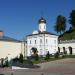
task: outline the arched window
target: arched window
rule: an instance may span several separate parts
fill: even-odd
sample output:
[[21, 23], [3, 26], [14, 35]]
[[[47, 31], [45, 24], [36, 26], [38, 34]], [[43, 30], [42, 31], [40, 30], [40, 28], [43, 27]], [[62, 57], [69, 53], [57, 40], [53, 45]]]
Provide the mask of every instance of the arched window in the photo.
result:
[[69, 47], [69, 54], [72, 55], [72, 47]]
[[34, 55], [38, 53], [38, 52], [37, 48], [33, 47], [31, 48], [33, 55]]
[[63, 53], [66, 54], [67, 54], [67, 52], [64, 46], [63, 49]]

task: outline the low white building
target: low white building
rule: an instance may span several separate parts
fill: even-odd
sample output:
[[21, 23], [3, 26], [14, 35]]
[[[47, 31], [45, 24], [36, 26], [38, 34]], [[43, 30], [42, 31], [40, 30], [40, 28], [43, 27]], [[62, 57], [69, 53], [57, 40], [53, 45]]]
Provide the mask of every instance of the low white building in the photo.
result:
[[35, 30], [32, 34], [26, 36], [26, 40], [27, 42], [26, 47], [27, 51], [26, 49], [27, 53], [26, 51], [27, 56], [31, 56], [33, 53], [32, 52], [32, 48], [36, 48], [38, 52], [39, 55], [46, 55], [49, 50], [50, 55], [51, 54], [54, 54], [57, 50], [58, 52], [58, 36], [52, 33], [46, 31], [46, 21], [42, 16], [41, 19], [38, 21], [39, 25], [39, 30]]
[[21, 41], [15, 39], [5, 36], [3, 31], [0, 31], [0, 59], [3, 58], [4, 58], [8, 57], [8, 61], [9, 60], [18, 56], [19, 56], [19, 55], [21, 52]]
[[58, 48], [59, 52], [65, 52], [66, 50], [67, 54], [71, 54], [75, 55], [75, 40], [66, 40], [64, 41], [60, 41], [59, 43], [59, 47]]

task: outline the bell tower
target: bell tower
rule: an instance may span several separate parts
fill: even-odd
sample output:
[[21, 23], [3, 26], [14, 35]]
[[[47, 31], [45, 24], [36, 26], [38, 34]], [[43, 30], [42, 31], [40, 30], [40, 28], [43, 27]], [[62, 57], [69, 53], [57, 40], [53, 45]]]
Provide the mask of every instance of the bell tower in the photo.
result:
[[38, 22], [39, 24], [39, 31], [41, 32], [46, 31], [46, 20], [42, 17], [41, 17]]

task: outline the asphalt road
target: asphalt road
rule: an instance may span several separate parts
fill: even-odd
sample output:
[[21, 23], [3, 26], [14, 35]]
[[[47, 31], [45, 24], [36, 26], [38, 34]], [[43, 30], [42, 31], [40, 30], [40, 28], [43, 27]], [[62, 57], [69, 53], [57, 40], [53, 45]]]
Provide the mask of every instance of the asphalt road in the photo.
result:
[[70, 58], [69, 58], [67, 59], [63, 59], [49, 62], [38, 64], [40, 67], [41, 68], [31, 69], [17, 70], [11, 70], [10, 68], [6, 69], [0, 69], [0, 74], [9, 75], [75, 75], [75, 59], [73, 58], [74, 59]]

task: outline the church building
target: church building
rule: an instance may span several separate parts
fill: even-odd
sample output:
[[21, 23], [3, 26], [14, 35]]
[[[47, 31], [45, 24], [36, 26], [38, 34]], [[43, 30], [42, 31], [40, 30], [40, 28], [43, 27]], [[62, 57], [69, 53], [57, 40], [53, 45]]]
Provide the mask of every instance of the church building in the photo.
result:
[[29, 35], [26, 36], [26, 40], [25, 41], [23, 40], [24, 41], [17, 40], [13, 38], [6, 36], [5, 36], [3, 31], [0, 31], [0, 59], [3, 58], [4, 58], [4, 59], [8, 57], [8, 60], [10, 60], [16, 57], [19, 57], [20, 53], [22, 53], [24, 57], [31, 56], [33, 53], [32, 49], [34, 48], [37, 49], [38, 55], [42, 55], [43, 56], [47, 54], [49, 52], [51, 54], [53, 54], [57, 52], [58, 50], [58, 36], [52, 33], [46, 31], [46, 20], [42, 17], [41, 17], [38, 22], [39, 28], [38, 30], [33, 31], [33, 33]]
[[36, 48], [38, 52], [38, 55], [45, 55], [49, 52], [51, 54], [57, 53], [55, 52], [58, 51], [58, 36], [52, 33], [46, 31], [46, 20], [42, 17], [41, 17], [38, 22], [39, 28], [38, 30], [33, 31], [33, 33], [31, 34], [26, 36], [26, 43], [27, 41], [26, 46], [26, 50], [27, 48], [26, 53], [27, 55], [25, 56], [31, 56], [33, 54], [32, 49], [32, 48]]

